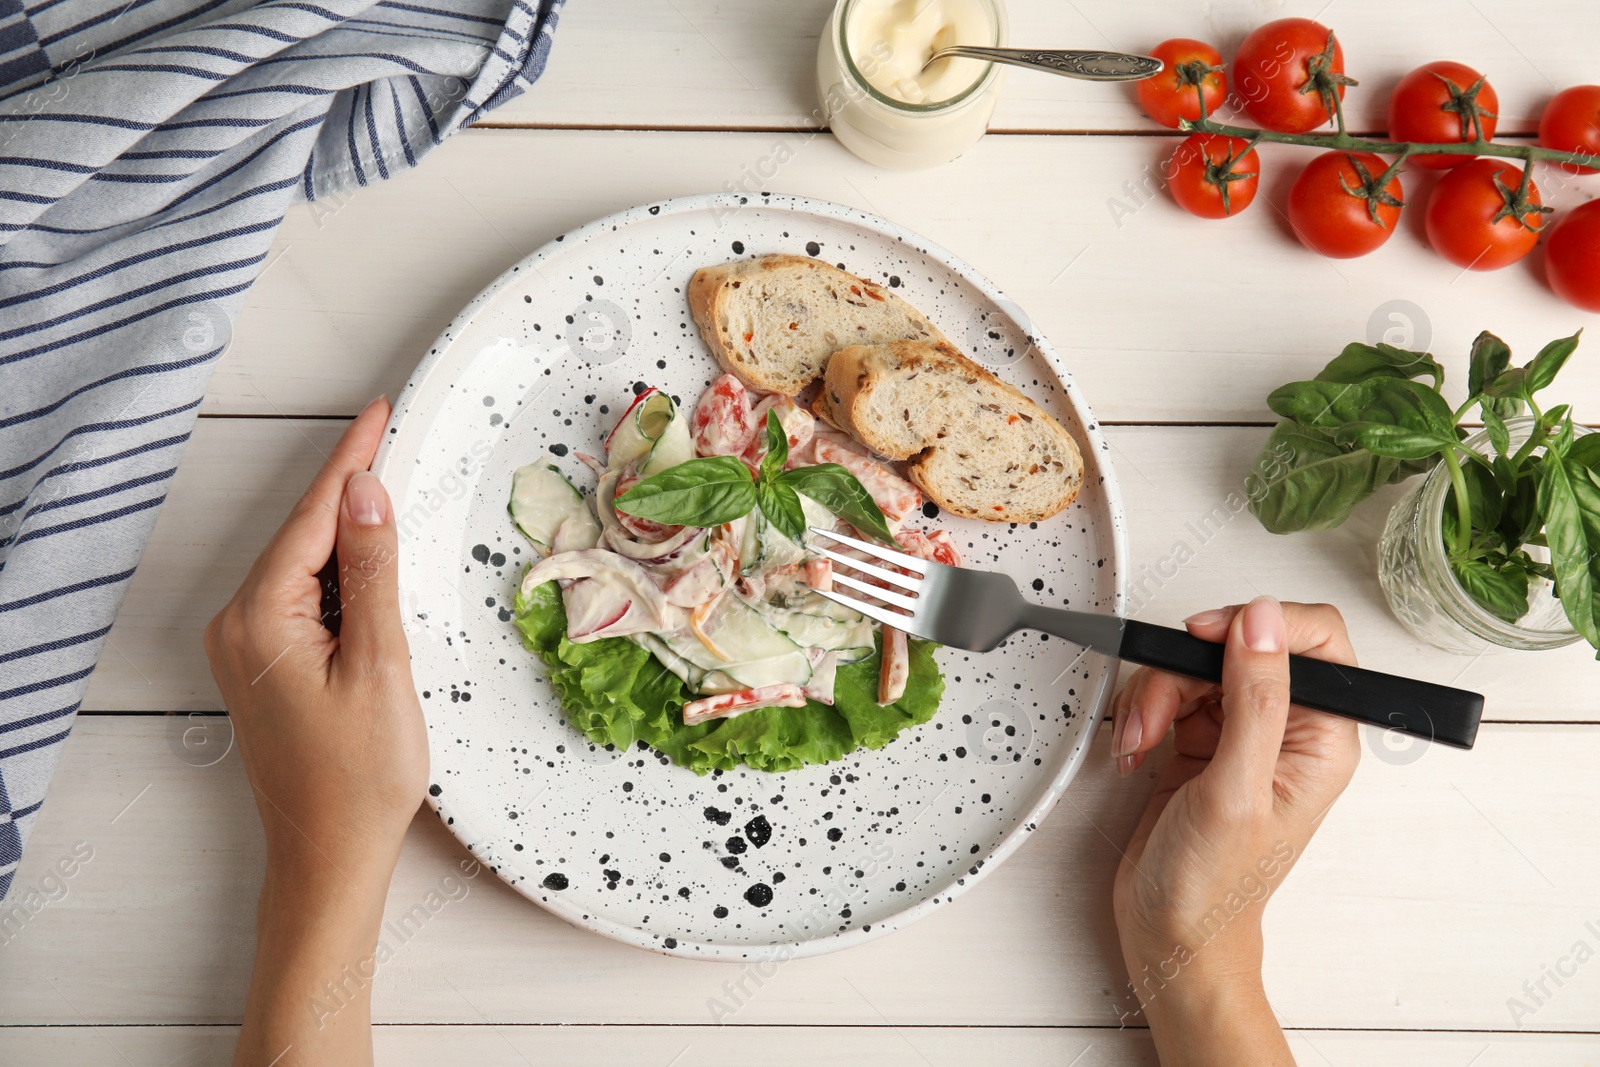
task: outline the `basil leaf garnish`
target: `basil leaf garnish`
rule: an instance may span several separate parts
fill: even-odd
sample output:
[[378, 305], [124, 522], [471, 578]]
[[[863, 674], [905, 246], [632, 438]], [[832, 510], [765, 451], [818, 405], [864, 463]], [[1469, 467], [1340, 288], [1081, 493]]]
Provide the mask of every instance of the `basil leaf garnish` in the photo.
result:
[[683, 462], [642, 480], [614, 500], [615, 508], [627, 514], [665, 524], [709, 527], [732, 521], [748, 513], [757, 503], [754, 481], [746, 465], [736, 457], [714, 456]]
[[769, 481], [777, 477], [787, 463], [789, 451], [788, 437], [775, 410], [768, 409], [764, 431], [767, 443], [767, 449], [762, 461], [760, 474], [762, 480]]
[[812, 499], [862, 532], [888, 544], [894, 544], [894, 539], [883, 513], [861, 482], [845, 468], [837, 464], [820, 464], [786, 471], [778, 477], [778, 482], [789, 486], [795, 491]]
[[797, 544], [804, 545], [807, 531], [806, 519], [801, 501], [793, 488], [783, 482], [762, 480], [755, 484], [758, 505], [770, 524], [785, 536]]

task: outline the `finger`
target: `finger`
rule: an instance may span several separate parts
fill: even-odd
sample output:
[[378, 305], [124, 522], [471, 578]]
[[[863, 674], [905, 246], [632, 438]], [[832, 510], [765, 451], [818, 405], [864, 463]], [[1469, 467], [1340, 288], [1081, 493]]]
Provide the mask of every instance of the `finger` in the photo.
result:
[[1289, 687], [1287, 626], [1282, 607], [1271, 597], [1258, 597], [1234, 616], [1227, 636], [1222, 675], [1223, 724], [1213, 760], [1220, 788], [1234, 792], [1236, 796], [1258, 799], [1262, 790], [1270, 791], [1288, 717]]
[[314, 575], [324, 566], [334, 549], [339, 521], [340, 505], [347, 481], [354, 472], [368, 470], [391, 412], [386, 397], [380, 396], [369, 403], [345, 431], [329, 455], [325, 464], [264, 551], [258, 565], [268, 574]]
[[1140, 668], [1123, 689], [1114, 708], [1116, 720], [1112, 741], [1112, 751], [1120, 773], [1127, 774], [1141, 766], [1145, 755], [1160, 745], [1173, 723], [1192, 713], [1206, 695], [1216, 689], [1212, 683], [1170, 674], [1149, 668]]
[[1350, 641], [1346, 625], [1338, 609], [1328, 604], [1303, 604], [1290, 602], [1282, 605], [1287, 629], [1289, 652], [1352, 666], [1356, 665], [1356, 654]]
[[377, 475], [361, 470], [349, 477], [338, 514], [337, 546], [341, 607], [340, 658], [375, 664], [396, 657], [403, 663], [406, 658], [406, 643], [401, 625], [397, 584], [398, 548], [393, 508], [387, 493]]
[[1189, 633], [1202, 639], [1220, 643], [1224, 641], [1233, 619], [1243, 606], [1235, 604], [1200, 612], [1185, 619], [1184, 623]]

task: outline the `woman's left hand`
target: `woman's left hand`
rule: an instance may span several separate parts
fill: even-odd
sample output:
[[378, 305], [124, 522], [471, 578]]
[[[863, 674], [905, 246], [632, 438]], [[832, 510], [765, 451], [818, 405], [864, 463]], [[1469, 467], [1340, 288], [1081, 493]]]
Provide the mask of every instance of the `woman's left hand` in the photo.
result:
[[[269, 871], [280, 864], [314, 868], [330, 864], [350, 878], [380, 868], [386, 884], [405, 831], [423, 798], [428, 776], [427, 733], [410, 673], [407, 639], [401, 625], [397, 586], [397, 532], [390, 500], [378, 477], [367, 471], [390, 414], [388, 402], [381, 397], [366, 407], [336, 444], [325, 466], [256, 562], [241, 587], [205, 630], [206, 652], [234, 725], [235, 735], [266, 832]], [[323, 626], [319, 572], [337, 550], [342, 622], [337, 637]]]

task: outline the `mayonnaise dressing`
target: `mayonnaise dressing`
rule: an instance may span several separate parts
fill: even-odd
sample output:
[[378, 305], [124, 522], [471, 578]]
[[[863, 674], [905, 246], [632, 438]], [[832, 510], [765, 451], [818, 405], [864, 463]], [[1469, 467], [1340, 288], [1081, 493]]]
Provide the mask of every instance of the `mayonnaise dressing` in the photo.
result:
[[958, 44], [981, 46], [992, 43], [994, 28], [981, 0], [857, 0], [848, 29], [850, 56], [872, 86], [887, 96], [910, 104], [928, 104], [950, 99], [972, 85], [984, 73], [984, 63], [966, 58], [946, 58], [923, 70], [930, 56], [941, 49]]
[[962, 58], [940, 60], [923, 72], [922, 66], [936, 50], [954, 43], [1002, 47], [1006, 44], [1006, 18], [1003, 0], [839, 0], [819, 42], [817, 70], [820, 112], [838, 142], [865, 160], [884, 167], [907, 168], [933, 166], [957, 158], [983, 136], [1000, 91], [1001, 69], [993, 64]]

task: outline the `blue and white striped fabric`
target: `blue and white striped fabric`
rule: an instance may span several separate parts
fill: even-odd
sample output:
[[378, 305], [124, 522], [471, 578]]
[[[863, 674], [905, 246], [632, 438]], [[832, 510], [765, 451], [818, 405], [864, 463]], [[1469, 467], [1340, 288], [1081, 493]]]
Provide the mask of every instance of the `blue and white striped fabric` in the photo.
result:
[[446, 135], [524, 90], [544, 69], [560, 0], [0, 0], [0, 898], [4, 898], [85, 687], [190, 433], [204, 389], [246, 292], [267, 261], [273, 235], [291, 201], [329, 197], [411, 167]]

